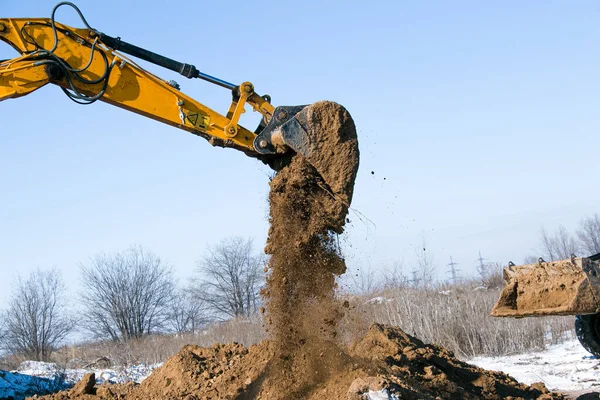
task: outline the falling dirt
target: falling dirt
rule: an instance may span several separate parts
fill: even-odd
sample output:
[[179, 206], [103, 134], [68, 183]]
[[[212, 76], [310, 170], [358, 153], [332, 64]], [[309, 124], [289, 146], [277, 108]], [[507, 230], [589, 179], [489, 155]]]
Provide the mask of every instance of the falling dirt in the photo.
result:
[[[335, 277], [345, 272], [345, 263], [339, 252], [334, 233], [342, 233], [358, 167], [358, 147], [355, 126], [348, 113], [335, 103], [321, 102], [310, 107], [309, 118], [313, 127], [321, 123], [322, 128], [308, 130], [313, 132], [311, 140], [322, 145], [318, 155], [313, 151], [308, 159], [295, 156], [286, 167], [279, 171], [270, 184], [270, 230], [265, 252], [271, 255], [265, 292], [267, 329], [271, 332], [278, 358], [275, 362], [274, 372], [269, 378], [288, 388], [285, 398], [304, 398], [306, 392], [340, 368], [345, 362], [347, 357], [336, 341], [338, 322], [342, 315], [341, 308], [334, 298]], [[325, 182], [314, 167], [328, 171], [322, 175], [334, 180]], [[332, 145], [336, 148], [336, 156], [325, 162], [324, 157], [333, 153]], [[274, 393], [272, 398], [279, 398]]]
[[[172, 399], [200, 400], [219, 399], [245, 400], [256, 399], [281, 400], [303, 399], [322, 400], [342, 399], [355, 400], [365, 399], [367, 392], [385, 389], [403, 399], [549, 399], [563, 397], [548, 392], [543, 385], [526, 386], [501, 373], [486, 371], [459, 361], [445, 349], [424, 343], [395, 327], [372, 325], [366, 335], [347, 348], [339, 339], [338, 324], [349, 303], [338, 304], [335, 294], [335, 278], [346, 270], [345, 263], [339, 252], [335, 234], [343, 231], [358, 166], [358, 147], [354, 124], [347, 111], [333, 103], [323, 102], [312, 105], [307, 120], [314, 125], [321, 121], [324, 125], [311, 132], [311, 140], [319, 142], [323, 152], [306, 157], [296, 156], [276, 174], [270, 184], [270, 228], [266, 251], [270, 256], [266, 287], [263, 293], [266, 305], [264, 312], [265, 326], [271, 336], [270, 340], [247, 348], [238, 344], [216, 344], [209, 348], [186, 346], [140, 384], [90, 386], [89, 377], [74, 390], [44, 397], [48, 399], [88, 399], [92, 400], [125, 399], [135, 400]], [[325, 182], [320, 176], [338, 177]]]

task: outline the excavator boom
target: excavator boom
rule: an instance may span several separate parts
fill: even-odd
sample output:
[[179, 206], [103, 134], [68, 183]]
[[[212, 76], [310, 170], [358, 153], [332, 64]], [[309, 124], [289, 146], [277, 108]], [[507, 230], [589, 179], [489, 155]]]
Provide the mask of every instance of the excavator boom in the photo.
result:
[[175, 83], [166, 81], [139, 67], [135, 62], [106, 45], [94, 30], [72, 28], [47, 19], [0, 19], [0, 40], [7, 42], [21, 53], [20, 57], [0, 63], [0, 100], [26, 95], [50, 83], [61, 86], [73, 100], [82, 103], [90, 103], [100, 100], [207, 138], [214, 145], [237, 148], [253, 155], [255, 134], [237, 124], [242, 107], [241, 102], [247, 103], [269, 119], [274, 109], [266, 100], [254, 93], [252, 84], [245, 83], [234, 89], [243, 92], [233, 100], [228, 115], [224, 116], [179, 91]]
[[[174, 60], [100, 32], [89, 25], [78, 8], [71, 3], [63, 2], [55, 7], [50, 18], [0, 18], [0, 40], [7, 43], [21, 54], [17, 58], [0, 62], [0, 101], [26, 95], [50, 83], [60, 86], [67, 96], [77, 103], [89, 104], [99, 100], [187, 131], [205, 138], [214, 146], [231, 147], [259, 159], [277, 169], [294, 153], [301, 154], [316, 168], [334, 195], [342, 195], [343, 200], [349, 203], [356, 171], [341, 177], [335, 168], [340, 158], [351, 156], [358, 158], [357, 144], [354, 139], [350, 153], [343, 143], [345, 133], [350, 129], [355, 137], [354, 124], [347, 111], [336, 103], [326, 102], [326, 106], [337, 116], [335, 129], [331, 129], [331, 121], [319, 120], [315, 117], [323, 107], [323, 102], [308, 106], [272, 106], [268, 95], [259, 96], [250, 82], [236, 85], [199, 71], [195, 66]], [[164, 80], [140, 67], [131, 57], [138, 58], [174, 71], [190, 79], [201, 79], [231, 91], [232, 101], [226, 113], [221, 114], [180, 91], [177, 82]], [[65, 5], [72, 6], [79, 14], [86, 28], [75, 28], [56, 22], [54, 16], [58, 8]], [[247, 104], [262, 115], [261, 124], [253, 131], [240, 125], [240, 118]], [[331, 144], [342, 142], [342, 146], [323, 146], [323, 141]], [[350, 192], [340, 192], [341, 188], [349, 188]], [[326, 155], [321, 151], [321, 147], [326, 148]]]

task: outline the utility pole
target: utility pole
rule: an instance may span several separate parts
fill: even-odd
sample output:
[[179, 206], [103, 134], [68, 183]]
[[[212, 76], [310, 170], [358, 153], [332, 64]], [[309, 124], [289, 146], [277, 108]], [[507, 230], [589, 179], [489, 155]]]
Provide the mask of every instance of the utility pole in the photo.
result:
[[450, 256], [450, 263], [446, 265], [450, 266], [450, 270], [448, 271], [451, 275], [451, 279], [453, 283], [456, 283], [458, 278], [458, 272], [461, 271], [455, 267], [459, 264], [453, 261], [452, 256]]

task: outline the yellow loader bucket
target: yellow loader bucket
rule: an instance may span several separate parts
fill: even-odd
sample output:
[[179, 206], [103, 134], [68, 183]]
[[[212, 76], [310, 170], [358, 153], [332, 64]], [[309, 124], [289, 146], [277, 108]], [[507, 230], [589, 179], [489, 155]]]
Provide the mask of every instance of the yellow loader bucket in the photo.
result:
[[533, 316], [594, 314], [600, 312], [600, 274], [599, 263], [588, 258], [574, 258], [553, 262], [542, 262], [520, 266], [510, 265], [503, 270], [505, 286], [491, 313], [494, 317], [520, 317]]

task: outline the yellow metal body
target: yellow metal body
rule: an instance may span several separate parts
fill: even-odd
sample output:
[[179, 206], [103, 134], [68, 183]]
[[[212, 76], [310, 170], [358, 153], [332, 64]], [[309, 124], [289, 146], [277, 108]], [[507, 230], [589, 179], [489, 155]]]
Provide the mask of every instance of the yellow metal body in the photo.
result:
[[[263, 115], [267, 122], [273, 116], [274, 106], [254, 92], [254, 87], [248, 81], [239, 86], [239, 93], [233, 97], [232, 103], [225, 116], [186, 95], [162, 79], [143, 69], [130, 59], [103, 44], [92, 30], [77, 29], [56, 22], [58, 38], [57, 46], [53, 53], [74, 69], [82, 69], [89, 65], [80, 75], [87, 80], [94, 80], [103, 76], [107, 70], [101, 51], [112, 66], [105, 93], [100, 100], [206, 138], [213, 145], [236, 148], [256, 157], [253, 144], [256, 134], [238, 124], [246, 103]], [[35, 56], [36, 46], [27, 42], [33, 39], [39, 48], [50, 50], [54, 47], [54, 33], [49, 19], [0, 19], [0, 39], [14, 48], [22, 55], [11, 60], [0, 61], [0, 101], [26, 95], [50, 83], [69, 89], [69, 84], [64, 78], [51, 76], [47, 64], [40, 63]], [[103, 83], [88, 84], [74, 79], [73, 83], [78, 91], [90, 96], [103, 90]]]

